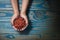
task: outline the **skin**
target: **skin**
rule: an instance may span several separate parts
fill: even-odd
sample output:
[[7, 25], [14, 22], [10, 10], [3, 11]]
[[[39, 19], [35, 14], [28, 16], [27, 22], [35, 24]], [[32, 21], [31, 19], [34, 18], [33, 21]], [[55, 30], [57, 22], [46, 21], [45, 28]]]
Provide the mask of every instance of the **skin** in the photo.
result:
[[[22, 0], [22, 7], [20, 13], [19, 11], [18, 4], [18, 0], [11, 0], [11, 2], [13, 9], [14, 13], [11, 19], [11, 23], [13, 26], [13, 23], [14, 19], [18, 17], [19, 15], [25, 19], [27, 26], [28, 24], [28, 19], [26, 15], [26, 11], [28, 6], [29, 0]], [[17, 30], [18, 29], [14, 28], [15, 29]], [[24, 29], [24, 28], [23, 27], [23, 29]]]

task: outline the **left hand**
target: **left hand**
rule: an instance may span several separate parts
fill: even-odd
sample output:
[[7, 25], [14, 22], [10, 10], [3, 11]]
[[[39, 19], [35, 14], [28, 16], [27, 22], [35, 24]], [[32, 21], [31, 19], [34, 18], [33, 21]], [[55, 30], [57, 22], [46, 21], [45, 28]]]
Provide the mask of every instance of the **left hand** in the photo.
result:
[[25, 19], [26, 23], [26, 26], [25, 27], [21, 29], [21, 31], [25, 29], [26, 29], [26, 28], [28, 25], [28, 19], [26, 13], [20, 13], [20, 16]]

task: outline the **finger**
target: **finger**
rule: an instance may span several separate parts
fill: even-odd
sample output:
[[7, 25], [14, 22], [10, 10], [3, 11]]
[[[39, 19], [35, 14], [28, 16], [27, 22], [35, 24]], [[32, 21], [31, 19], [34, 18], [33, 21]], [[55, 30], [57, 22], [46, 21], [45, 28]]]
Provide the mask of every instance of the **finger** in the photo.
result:
[[13, 20], [11, 20], [11, 23], [13, 27]]

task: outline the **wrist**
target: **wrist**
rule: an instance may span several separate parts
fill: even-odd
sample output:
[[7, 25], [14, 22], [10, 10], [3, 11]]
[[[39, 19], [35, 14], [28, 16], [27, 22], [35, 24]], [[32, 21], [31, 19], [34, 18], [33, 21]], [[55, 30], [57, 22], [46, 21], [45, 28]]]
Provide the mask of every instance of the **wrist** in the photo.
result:
[[24, 14], [25, 16], [26, 12], [22, 12], [22, 10], [20, 14]]
[[14, 14], [19, 14], [19, 12], [14, 12]]

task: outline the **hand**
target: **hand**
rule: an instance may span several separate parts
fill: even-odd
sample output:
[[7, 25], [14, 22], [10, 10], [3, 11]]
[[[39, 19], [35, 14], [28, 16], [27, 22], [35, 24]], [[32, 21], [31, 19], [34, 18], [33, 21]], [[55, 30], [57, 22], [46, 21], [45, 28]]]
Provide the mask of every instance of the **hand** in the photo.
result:
[[26, 23], [26, 26], [19, 31], [23, 31], [25, 28], [26, 30], [26, 28], [28, 25], [28, 19], [26, 13], [20, 13], [20, 16], [25, 19]]
[[14, 14], [11, 19], [11, 23], [13, 26], [13, 21], [20, 15], [18, 14]]

